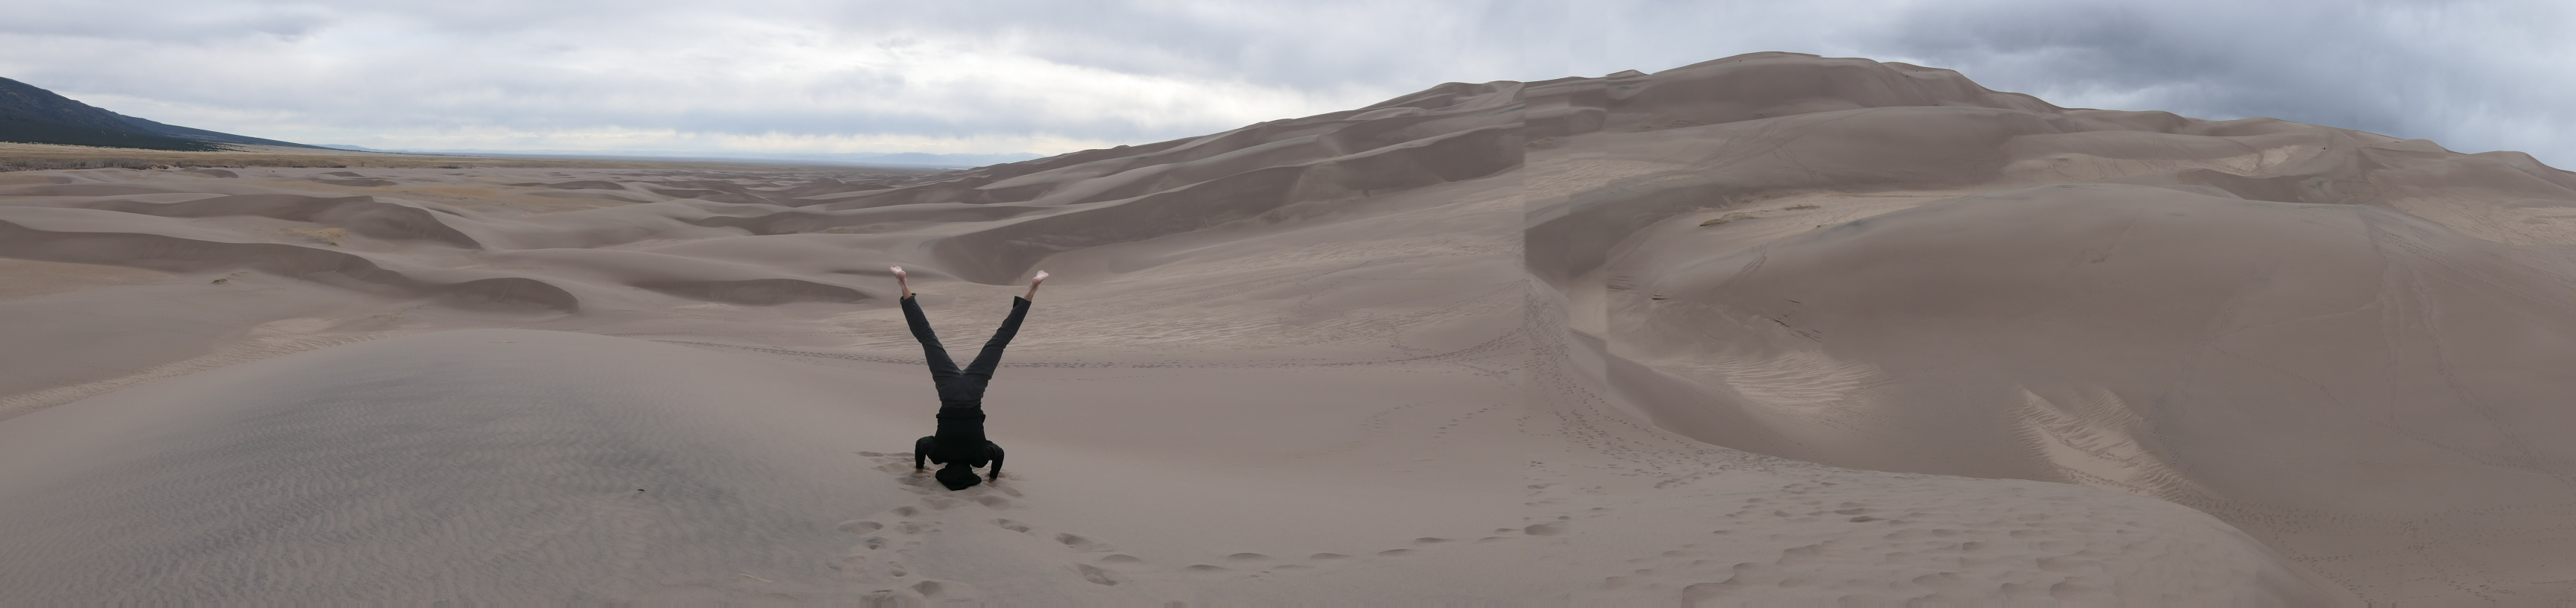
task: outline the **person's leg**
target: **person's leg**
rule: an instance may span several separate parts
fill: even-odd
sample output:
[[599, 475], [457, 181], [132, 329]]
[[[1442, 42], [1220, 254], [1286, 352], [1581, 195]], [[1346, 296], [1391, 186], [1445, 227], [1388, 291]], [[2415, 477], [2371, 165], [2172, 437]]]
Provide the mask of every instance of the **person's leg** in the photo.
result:
[[936, 382], [943, 384], [960, 376], [960, 370], [937, 339], [915, 297], [905, 297], [899, 300], [910, 330], [923, 347], [927, 364]]
[[987, 343], [974, 361], [962, 371], [964, 378], [979, 385], [989, 381], [998, 365], [1000, 356], [1019, 330], [1032, 302], [1024, 298], [1015, 298], [1012, 310], [995, 334]]
[[915, 471], [924, 470], [924, 460], [930, 457], [938, 446], [937, 438], [933, 436], [926, 436], [917, 440], [914, 451]]
[[991, 462], [988, 480], [998, 480], [1002, 471], [1004, 452], [1002, 448], [995, 443], [987, 441], [986, 446]]

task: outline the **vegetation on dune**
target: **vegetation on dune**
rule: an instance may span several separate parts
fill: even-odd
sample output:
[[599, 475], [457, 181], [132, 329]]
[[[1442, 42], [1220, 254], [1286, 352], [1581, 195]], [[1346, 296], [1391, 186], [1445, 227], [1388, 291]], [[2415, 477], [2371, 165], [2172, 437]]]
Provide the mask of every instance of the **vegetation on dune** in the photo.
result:
[[61, 122], [30, 120], [0, 115], [0, 142], [49, 144], [179, 151], [224, 151], [232, 148], [216, 143], [125, 131], [117, 131]]

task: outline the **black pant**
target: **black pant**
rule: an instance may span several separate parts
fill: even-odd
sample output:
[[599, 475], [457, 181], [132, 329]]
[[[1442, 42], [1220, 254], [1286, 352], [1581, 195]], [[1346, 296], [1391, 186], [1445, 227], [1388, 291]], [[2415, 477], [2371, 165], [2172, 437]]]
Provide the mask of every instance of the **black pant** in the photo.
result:
[[922, 468], [922, 460], [972, 468], [991, 462], [993, 476], [998, 476], [1002, 458], [1002, 448], [984, 437], [981, 398], [998, 364], [1000, 356], [1021, 325], [1031, 304], [1026, 298], [1015, 298], [1012, 311], [997, 332], [986, 344], [975, 360], [963, 369], [959, 368], [937, 339], [915, 299], [908, 297], [900, 301], [909, 327], [922, 346], [941, 402], [935, 435], [923, 438], [916, 443], [916, 469]]
[[1001, 355], [1020, 327], [1030, 307], [1029, 299], [1015, 297], [1012, 311], [975, 359], [963, 369], [959, 368], [935, 336], [915, 298], [907, 297], [900, 300], [910, 330], [924, 348], [925, 358], [944, 409], [963, 408], [979, 409], [982, 395], [998, 364]]

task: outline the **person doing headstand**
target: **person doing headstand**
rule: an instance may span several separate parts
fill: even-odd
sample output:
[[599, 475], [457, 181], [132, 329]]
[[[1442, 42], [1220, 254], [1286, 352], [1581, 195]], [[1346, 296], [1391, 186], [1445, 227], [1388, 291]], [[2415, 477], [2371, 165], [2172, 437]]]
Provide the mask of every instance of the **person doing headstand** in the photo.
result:
[[933, 477], [949, 490], [961, 490], [982, 483], [972, 468], [990, 464], [989, 480], [999, 480], [1004, 454], [1001, 447], [985, 438], [982, 396], [998, 364], [1000, 356], [1021, 326], [1040, 283], [1049, 275], [1039, 271], [1032, 280], [1027, 296], [1015, 298], [1012, 311], [975, 359], [962, 369], [952, 360], [937, 339], [908, 285], [907, 275], [899, 265], [890, 269], [902, 287], [901, 306], [912, 334], [922, 344], [941, 405], [936, 416], [936, 434], [917, 440], [914, 452], [916, 476], [924, 470], [923, 461], [945, 465]]

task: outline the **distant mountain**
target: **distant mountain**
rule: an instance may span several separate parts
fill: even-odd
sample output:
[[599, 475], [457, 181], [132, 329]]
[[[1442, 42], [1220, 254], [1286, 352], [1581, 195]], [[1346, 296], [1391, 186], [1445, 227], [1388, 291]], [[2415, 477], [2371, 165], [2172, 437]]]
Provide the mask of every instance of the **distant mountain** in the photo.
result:
[[311, 148], [321, 147], [297, 143], [244, 136], [166, 124], [131, 116], [115, 115], [131, 125], [162, 136], [211, 142]]
[[867, 166], [948, 169], [977, 167], [1036, 159], [1043, 155], [1031, 153], [998, 153], [954, 154], [866, 152], [848, 153], [642, 150], [498, 149], [408, 149], [384, 150], [345, 144], [331, 144], [322, 147], [358, 151], [433, 154], [520, 155], [549, 156], [674, 158], [707, 160], [766, 161], [789, 160]]
[[848, 162], [907, 166], [974, 167], [1037, 159], [1042, 155], [1027, 153], [984, 154], [881, 153], [855, 153], [851, 154], [809, 154], [801, 157], [826, 160], [838, 160]]
[[126, 116], [84, 104], [44, 89], [6, 78], [0, 78], [0, 142], [34, 143], [188, 151], [212, 151], [228, 149], [222, 144], [236, 144], [319, 148], [315, 146], [224, 133], [165, 124], [140, 118]]

